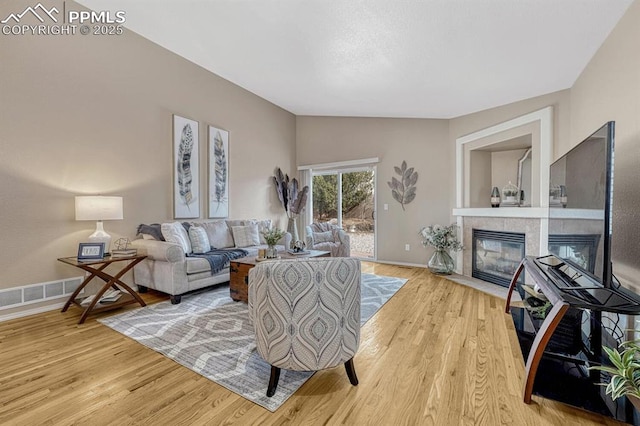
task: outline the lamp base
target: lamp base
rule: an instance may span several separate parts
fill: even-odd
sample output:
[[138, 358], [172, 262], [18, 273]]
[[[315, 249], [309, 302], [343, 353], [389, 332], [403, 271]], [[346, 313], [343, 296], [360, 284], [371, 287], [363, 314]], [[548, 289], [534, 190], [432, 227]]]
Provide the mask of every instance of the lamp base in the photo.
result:
[[96, 229], [93, 234], [88, 237], [88, 242], [99, 243], [104, 243], [104, 254], [107, 255], [110, 253], [111, 240], [111, 236], [106, 232], [104, 230], [102, 221], [98, 221], [96, 225]]

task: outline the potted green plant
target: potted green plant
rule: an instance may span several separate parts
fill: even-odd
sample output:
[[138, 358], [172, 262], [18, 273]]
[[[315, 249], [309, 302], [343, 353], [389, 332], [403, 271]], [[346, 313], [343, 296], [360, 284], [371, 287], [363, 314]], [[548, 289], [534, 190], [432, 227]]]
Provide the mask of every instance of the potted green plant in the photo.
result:
[[614, 400], [626, 395], [635, 407], [640, 411], [640, 339], [622, 342], [617, 348], [602, 347], [607, 355], [613, 366], [598, 366], [590, 367], [590, 369], [603, 371], [611, 375], [609, 383], [601, 383], [602, 386], [606, 386], [606, 391]]
[[276, 227], [272, 227], [262, 232], [262, 234], [268, 246], [265, 256], [267, 258], [277, 258], [277, 250], [275, 246], [278, 242], [285, 234], [285, 232]]
[[458, 227], [455, 223], [448, 226], [432, 225], [422, 228], [419, 233], [423, 238], [422, 243], [424, 247], [433, 246], [435, 250], [428, 263], [428, 266], [431, 272], [437, 274], [451, 274], [454, 268], [454, 263], [449, 253], [450, 250], [457, 251], [464, 249], [457, 237], [457, 231]]

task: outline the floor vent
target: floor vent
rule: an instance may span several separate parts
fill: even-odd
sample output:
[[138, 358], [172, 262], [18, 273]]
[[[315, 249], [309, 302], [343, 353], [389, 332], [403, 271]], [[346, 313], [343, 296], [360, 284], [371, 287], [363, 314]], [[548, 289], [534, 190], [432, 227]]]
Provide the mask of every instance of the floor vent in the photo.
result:
[[[75, 277], [56, 281], [34, 284], [0, 290], [0, 310], [14, 308], [35, 303], [63, 298], [66, 298], [75, 291], [85, 278], [81, 277]], [[84, 292], [84, 288], [81, 293]]]

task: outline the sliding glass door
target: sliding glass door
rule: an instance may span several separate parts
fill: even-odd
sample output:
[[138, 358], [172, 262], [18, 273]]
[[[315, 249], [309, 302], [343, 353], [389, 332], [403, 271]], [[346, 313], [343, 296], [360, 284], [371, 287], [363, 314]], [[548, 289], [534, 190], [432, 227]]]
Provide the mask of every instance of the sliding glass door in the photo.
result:
[[351, 249], [351, 256], [366, 259], [375, 259], [375, 166], [352, 169], [339, 169], [318, 171], [313, 170], [312, 178], [313, 222], [331, 222], [341, 227], [350, 235]]

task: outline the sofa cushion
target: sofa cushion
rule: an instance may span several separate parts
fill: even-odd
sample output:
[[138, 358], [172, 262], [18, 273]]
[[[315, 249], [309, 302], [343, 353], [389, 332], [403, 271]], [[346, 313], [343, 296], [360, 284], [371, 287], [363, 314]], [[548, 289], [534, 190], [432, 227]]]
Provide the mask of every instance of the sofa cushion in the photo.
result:
[[194, 223], [194, 226], [203, 228], [206, 232], [211, 246], [217, 249], [234, 247], [234, 241], [230, 230], [224, 220], [220, 220], [216, 221], [213, 221]]
[[207, 272], [210, 274], [211, 268], [210, 264], [205, 258], [199, 257], [187, 257], [186, 262], [186, 273], [190, 275], [190, 274], [194, 274], [198, 273]]
[[171, 223], [162, 223], [161, 228], [162, 234], [166, 241], [172, 243], [179, 244], [185, 253], [191, 253], [191, 245], [189, 237], [187, 232], [183, 225], [179, 222], [173, 222]]
[[258, 231], [258, 226], [254, 223], [244, 226], [233, 226], [232, 231], [235, 243], [235, 246], [239, 248], [259, 245], [260, 243]]
[[198, 254], [205, 253], [211, 250], [211, 245], [206, 232], [204, 228], [195, 226], [191, 226], [188, 232], [191, 245], [192, 249], [192, 252]]
[[312, 233], [314, 244], [316, 244], [328, 242], [334, 242], [335, 240], [333, 233], [333, 231], [328, 231], [324, 232], [316, 232]]

